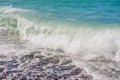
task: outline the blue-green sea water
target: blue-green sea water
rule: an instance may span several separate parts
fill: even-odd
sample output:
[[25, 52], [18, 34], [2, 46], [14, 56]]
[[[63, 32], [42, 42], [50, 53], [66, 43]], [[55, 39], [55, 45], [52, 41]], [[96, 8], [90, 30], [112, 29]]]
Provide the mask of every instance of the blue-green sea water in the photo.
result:
[[65, 55], [70, 55], [73, 59], [76, 65], [80, 66], [86, 69], [94, 78], [94, 80], [120, 80], [120, 48], [120, 0], [0, 0], [0, 35], [5, 35], [9, 36], [14, 35], [18, 37], [22, 40], [26, 40], [32, 44], [32, 45], [28, 47], [32, 47], [35, 46], [35, 48], [45, 48], [55, 50], [63, 51]]
[[36, 14], [33, 16], [39, 17], [37, 18], [43, 19], [47, 21], [59, 22], [59, 21], [76, 23], [80, 24], [84, 23], [97, 24], [97, 23], [104, 24], [119, 24], [120, 22], [120, 17], [119, 19], [120, 13], [120, 1], [118, 0], [28, 0], [30, 1], [24, 0], [0, 0], [0, 5], [3, 6], [10, 6], [17, 8], [27, 9], [36, 11]]

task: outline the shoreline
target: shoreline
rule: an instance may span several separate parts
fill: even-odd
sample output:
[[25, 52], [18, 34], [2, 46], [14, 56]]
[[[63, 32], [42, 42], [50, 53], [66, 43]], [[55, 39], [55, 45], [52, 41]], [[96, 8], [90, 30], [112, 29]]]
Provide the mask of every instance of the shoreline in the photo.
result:
[[[2, 43], [2, 38], [0, 38], [1, 44], [10, 45], [6, 48], [10, 47], [8, 48], [14, 49], [14, 47], [15, 47], [16, 51], [13, 50], [13, 52], [12, 54], [12, 50], [7, 54], [9, 54], [8, 57], [6, 53], [6, 55], [0, 55], [0, 79], [3, 80], [36, 80], [93, 80], [92, 76], [88, 74], [85, 70], [78, 67], [74, 65], [72, 59], [68, 56], [62, 54], [65, 52], [59, 51], [54, 51], [47, 49], [42, 49], [38, 51], [34, 50], [35, 51], [27, 51], [27, 49], [23, 48], [25, 50], [21, 53], [23, 53], [25, 54], [20, 54], [18, 53], [20, 53], [19, 51], [23, 49], [19, 49], [19, 50], [17, 54], [19, 54], [20, 55], [13, 54], [15, 53], [17, 52], [17, 50], [16, 48], [21, 48], [16, 46], [20, 46], [21, 44], [14, 43], [14, 41], [11, 43], [9, 40], [3, 40], [4, 43]], [[26, 55], [25, 52], [27, 53]], [[12, 47], [11, 45], [12, 44]]]

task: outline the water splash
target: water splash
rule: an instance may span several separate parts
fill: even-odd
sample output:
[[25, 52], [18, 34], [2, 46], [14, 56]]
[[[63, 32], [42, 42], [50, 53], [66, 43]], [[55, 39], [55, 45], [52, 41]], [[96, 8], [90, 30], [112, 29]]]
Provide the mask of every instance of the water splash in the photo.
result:
[[[84, 65], [85, 68], [94, 76], [96, 80], [111, 80], [115, 79], [118, 80], [120, 79], [118, 75], [119, 74], [119, 70], [120, 52], [120, 39], [119, 35], [120, 33], [120, 29], [118, 28], [100, 28], [102, 29], [96, 28], [90, 28], [83, 26], [79, 25], [81, 26], [78, 28], [74, 28], [70, 26], [72, 25], [64, 26], [63, 28], [63, 24], [59, 24], [60, 27], [56, 27], [44, 24], [39, 24], [35, 23], [24, 17], [22, 17], [18, 15], [10, 14], [6, 15], [0, 14], [3, 16], [0, 16], [0, 28], [2, 31], [5, 30], [6, 34], [13, 32], [15, 33], [13, 34], [19, 34], [16, 36], [20, 37], [20, 38], [28, 41], [37, 48], [47, 48], [55, 50], [59, 50], [65, 52], [62, 54], [66, 54], [72, 57], [76, 65], [80, 66]], [[109, 77], [112, 75], [117, 75], [117, 77]], [[82, 62], [78, 64], [78, 60]], [[114, 71], [112, 71], [112, 69], [113, 67]], [[100, 75], [100, 77], [96, 77], [99, 75]], [[57, 24], [55, 23], [54, 23], [52, 24]], [[119, 25], [116, 26], [119, 27]], [[29, 46], [27, 47], [32, 47], [30, 46]], [[115, 64], [119, 63], [118, 64], [118, 65]], [[115, 26], [114, 24], [113, 27]], [[97, 62], [95, 61], [98, 60]], [[107, 61], [109, 62], [104, 62]], [[105, 72], [103, 71], [106, 70]], [[109, 61], [110, 59], [110, 63]]]

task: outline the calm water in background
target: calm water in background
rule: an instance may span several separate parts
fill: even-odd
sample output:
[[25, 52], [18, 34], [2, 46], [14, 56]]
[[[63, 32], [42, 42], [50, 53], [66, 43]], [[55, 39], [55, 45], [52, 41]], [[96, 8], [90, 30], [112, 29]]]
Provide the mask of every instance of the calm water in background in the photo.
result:
[[47, 20], [52, 20], [54, 21], [59, 20], [63, 20], [67, 21], [72, 20], [73, 22], [77, 22], [81, 23], [85, 22], [86, 23], [103, 23], [107, 24], [118, 23], [119, 25], [120, 21], [120, 17], [119, 19], [120, 13], [120, 1], [118, 0], [28, 0], [30, 1], [24, 0], [0, 0], [0, 5], [3, 6], [8, 6], [12, 5], [14, 7], [20, 8], [33, 10], [37, 11], [37, 16], [41, 17], [41, 19], [45, 18]]

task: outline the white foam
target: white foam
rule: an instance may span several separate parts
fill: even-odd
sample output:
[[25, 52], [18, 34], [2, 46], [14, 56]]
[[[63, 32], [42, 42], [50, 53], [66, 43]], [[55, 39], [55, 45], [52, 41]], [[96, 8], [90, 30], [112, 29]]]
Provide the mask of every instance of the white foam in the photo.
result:
[[[58, 49], [65, 51], [67, 53], [72, 54], [79, 55], [84, 59], [90, 59], [95, 57], [102, 56], [107, 57], [105, 58], [115, 60], [115, 56], [119, 54], [118, 53], [120, 48], [120, 36], [119, 38], [120, 30], [118, 29], [97, 29], [87, 28], [82, 27], [78, 29], [73, 29], [68, 27], [64, 28], [63, 29], [61, 25], [61, 27], [55, 28], [51, 26], [39, 25], [37, 25], [32, 22], [26, 20], [22, 18], [18, 18], [18, 30], [20, 34], [21, 38], [26, 39], [32, 42], [35, 46], [47, 48], [53, 49], [57, 50]], [[31, 32], [28, 34], [27, 30], [30, 29], [31, 29]], [[47, 31], [49, 32], [44, 32]]]
[[9, 13], [18, 12], [22, 12], [29, 11], [24, 9], [18, 8], [11, 7], [13, 6], [11, 4], [10, 6], [6, 6], [0, 7], [0, 12], [5, 13]]
[[[103, 31], [99, 31], [94, 34], [90, 34], [92, 33], [92, 29], [87, 35], [85, 34], [79, 34], [79, 36], [70, 37], [69, 35], [51, 35], [47, 36], [43, 34], [40, 34], [36, 36], [31, 37], [29, 40], [34, 44], [37, 46], [51, 48], [55, 49], [59, 49], [63, 50], [68, 53], [77, 54], [81, 55], [83, 58], [87, 59], [99, 56], [104, 56], [108, 59], [112, 59], [114, 58], [116, 53], [117, 53], [118, 49], [120, 49], [120, 39], [119, 37], [120, 31], [118, 30], [119, 31], [115, 30], [111, 31], [109, 30]], [[84, 30], [83, 31], [84, 33]]]
[[[56, 27], [56, 28], [51, 26], [45, 25], [36, 24], [23, 18], [16, 15], [17, 16], [13, 16], [17, 19], [17, 31], [19, 31], [19, 35], [22, 39], [26, 39], [30, 41], [35, 45], [39, 47], [43, 47], [47, 48], [56, 49], [54, 50], [59, 49], [64, 51], [67, 53], [75, 54], [79, 55], [84, 59], [90, 59], [96, 56], [104, 56], [109, 59], [112, 59], [117, 61], [119, 61], [115, 59], [116, 55], [119, 55], [120, 45], [120, 37], [119, 39], [120, 30], [114, 29], [95, 29], [84, 27], [84, 26], [80, 28], [76, 29], [69, 27], [70, 25], [66, 27], [62, 28], [64, 27], [62, 25], [58, 25], [61, 27]], [[21, 11], [24, 9], [14, 8], [11, 6], [7, 6], [9, 7], [4, 7], [0, 9], [1, 11], [8, 12]]]
[[[17, 20], [17, 31], [19, 31], [19, 37], [21, 37], [21, 39], [24, 39], [29, 41], [33, 44], [30, 46], [31, 45], [27, 46], [30, 47], [32, 46], [33, 45], [38, 48], [47, 48], [57, 50], [62, 50], [66, 53], [62, 53], [65, 54], [70, 55], [78, 66], [86, 67], [86, 71], [87, 69], [89, 73], [93, 74], [94, 78], [97, 80], [106, 80], [111, 78], [101, 73], [102, 70], [103, 73], [105, 68], [106, 69], [110, 70], [112, 69], [107, 69], [111, 66], [114, 68], [116, 68], [115, 64], [111, 62], [110, 61], [108, 66], [104, 64], [104, 62], [99, 64], [92, 62], [89, 64], [88, 64], [90, 59], [91, 60], [98, 57], [98, 58], [102, 56], [103, 57], [107, 60], [115, 61], [116, 63], [119, 62], [120, 62], [120, 38], [119, 33], [120, 35], [120, 30], [119, 28], [115, 29], [110, 29], [106, 28], [102, 29], [96, 29], [85, 27], [84, 26], [79, 28], [77, 28], [75, 29], [68, 26], [67, 26], [63, 28], [63, 26], [59, 25], [61, 27], [52, 27], [52, 26], [36, 24], [31, 21], [27, 20], [24, 18], [18, 16], [14, 16]], [[96, 67], [101, 70], [95, 71], [93, 70], [92, 70], [92, 67]], [[13, 48], [9, 50], [8, 51], [13, 52], [15, 52], [16, 50], [14, 51], [14, 48]], [[5, 49], [9, 47], [10, 46], [6, 47], [0, 46], [3, 47]], [[84, 61], [79, 63], [78, 61]], [[7, 51], [8, 50], [4, 50], [5, 51]], [[107, 71], [106, 74], [108, 74]], [[97, 76], [100, 75], [99, 77]], [[72, 27], [74, 27], [73, 25]], [[9, 52], [5, 52], [7, 53]], [[106, 64], [108, 64], [107, 62]], [[11, 50], [13, 51], [10, 51]], [[82, 66], [83, 65], [85, 66]]]

